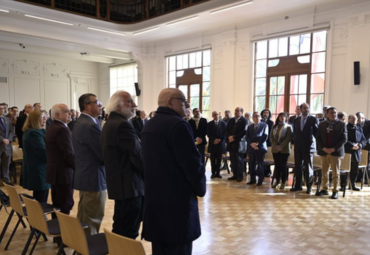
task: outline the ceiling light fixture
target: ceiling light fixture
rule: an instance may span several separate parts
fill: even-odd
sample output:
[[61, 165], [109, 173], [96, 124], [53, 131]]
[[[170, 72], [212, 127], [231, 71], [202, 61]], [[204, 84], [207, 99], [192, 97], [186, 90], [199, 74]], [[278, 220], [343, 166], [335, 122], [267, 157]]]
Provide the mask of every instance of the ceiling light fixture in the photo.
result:
[[136, 32], [133, 33], [134, 36], [137, 35], [152, 31], [159, 29], [158, 25], [157, 27], [153, 27], [145, 30], [143, 30]]
[[72, 23], [68, 23], [55, 20], [44, 18], [31, 15], [25, 14], [26, 17], [37, 19], [47, 21], [61, 24], [66, 25], [73, 26], [73, 24]]
[[9, 13], [9, 10], [0, 9], [0, 12], [4, 12]]
[[182, 19], [167, 23], [166, 25], [169, 26], [181, 23], [192, 20], [199, 18], [199, 16], [197, 15], [195, 16], [194, 16], [187, 18]]
[[101, 32], [113, 34], [121, 36], [125, 36], [125, 34], [123, 33], [114, 32], [106, 30], [94, 28], [92, 27], [87, 27], [87, 29]]
[[240, 7], [245, 5], [252, 4], [253, 2], [253, 0], [249, 0], [251, 1], [244, 1], [240, 3], [232, 5], [226, 6], [228, 7], [220, 8], [210, 12], [210, 14], [214, 14], [225, 11]]

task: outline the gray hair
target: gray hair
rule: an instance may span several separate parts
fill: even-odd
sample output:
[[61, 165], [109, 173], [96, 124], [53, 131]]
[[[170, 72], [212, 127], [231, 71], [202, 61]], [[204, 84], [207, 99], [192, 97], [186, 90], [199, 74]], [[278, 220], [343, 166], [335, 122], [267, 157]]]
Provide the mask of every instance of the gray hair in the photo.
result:
[[120, 91], [116, 91], [110, 98], [107, 103], [105, 107], [105, 113], [107, 113], [109, 115], [111, 112], [116, 111], [119, 107], [123, 107], [124, 102], [123, 101], [123, 94], [129, 94], [128, 92], [121, 90]]
[[50, 117], [52, 120], [55, 120], [55, 115], [56, 113], [60, 113], [62, 110], [61, 105], [63, 104], [56, 104], [51, 108], [51, 112]]

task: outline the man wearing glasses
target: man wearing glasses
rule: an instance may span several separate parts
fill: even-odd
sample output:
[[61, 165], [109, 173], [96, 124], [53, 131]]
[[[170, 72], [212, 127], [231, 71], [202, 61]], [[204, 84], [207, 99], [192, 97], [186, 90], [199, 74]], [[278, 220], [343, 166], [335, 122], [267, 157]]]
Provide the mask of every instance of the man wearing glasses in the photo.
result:
[[10, 159], [12, 151], [11, 142], [13, 136], [12, 131], [12, 127], [10, 119], [6, 117], [4, 117], [5, 111], [5, 106], [1, 104], [0, 109], [0, 148], [1, 170], [1, 174], [2, 178], [5, 183], [10, 183], [9, 173], [9, 169]]
[[77, 217], [89, 226], [86, 230], [88, 235], [99, 234], [99, 230], [104, 214], [107, 192], [106, 178], [100, 139], [101, 135], [101, 129], [97, 118], [102, 112], [102, 105], [95, 95], [88, 93], [79, 97], [79, 104], [81, 115], [77, 120], [73, 128], [72, 135], [72, 140], [75, 153], [75, 162], [74, 189], [81, 191]]

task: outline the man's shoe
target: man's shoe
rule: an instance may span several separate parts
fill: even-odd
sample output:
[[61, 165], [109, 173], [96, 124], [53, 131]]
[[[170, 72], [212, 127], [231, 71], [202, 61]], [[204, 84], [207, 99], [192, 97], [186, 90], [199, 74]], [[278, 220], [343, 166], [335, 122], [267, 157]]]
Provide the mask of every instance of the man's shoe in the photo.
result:
[[262, 186], [263, 183], [262, 182], [258, 182], [256, 186]]
[[216, 178], [216, 177], [213, 173], [210, 178], [212, 178], [210, 179]]
[[237, 177], [235, 176], [231, 176], [233, 177], [229, 177], [228, 180], [237, 180]]
[[242, 182], [243, 180], [243, 178], [237, 178], [237, 182]]
[[218, 178], [222, 178], [223, 177], [219, 174], [214, 177]]
[[327, 190], [319, 190], [321, 191], [316, 194], [319, 196], [329, 195], [329, 194]]
[[355, 187], [357, 186], [352, 186], [352, 190], [356, 191], [360, 191], [362, 189]]
[[251, 181], [247, 183], [247, 185], [251, 185], [256, 184], [256, 181]]
[[331, 195], [331, 199], [338, 199], [338, 192], [333, 192], [332, 197]]
[[299, 191], [302, 191], [304, 189], [302, 188], [296, 188], [294, 187], [289, 190], [293, 192]]
[[306, 194], [311, 194], [312, 189], [310, 187], [308, 190], [307, 188]]

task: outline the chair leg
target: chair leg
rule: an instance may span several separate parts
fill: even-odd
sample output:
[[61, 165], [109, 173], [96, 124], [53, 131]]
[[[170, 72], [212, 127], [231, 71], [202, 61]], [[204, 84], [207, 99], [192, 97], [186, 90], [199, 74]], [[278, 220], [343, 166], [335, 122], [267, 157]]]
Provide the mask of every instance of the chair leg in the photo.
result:
[[8, 248], [16, 231], [20, 223], [22, 218], [19, 218], [18, 222], [17, 222], [15, 227], [6, 245], [4, 250], [8, 250]]
[[25, 246], [23, 250], [22, 255], [26, 255], [28, 249], [33, 237], [35, 234], [35, 230], [36, 229], [32, 228], [30, 235]]
[[317, 173], [317, 179], [318, 177], [317, 182], [317, 186], [316, 195], [319, 196], [320, 188], [321, 188], [322, 174], [321, 170], [319, 171], [320, 170], [316, 171]]
[[20, 222], [24, 228], [28, 228], [27, 227], [25, 223], [23, 220], [23, 216], [22, 216], [17, 213], [17, 215], [20, 220]]
[[363, 171], [367, 172], [365, 173], [366, 175], [366, 179], [368, 183], [368, 187], [370, 187], [369, 178], [368, 172], [367, 168]]
[[11, 220], [13, 216], [15, 211], [13, 210], [12, 210], [8, 217], [8, 218], [5, 225], [4, 226], [0, 236], [0, 244], [2, 240], [8, 227]]
[[362, 174], [361, 183], [361, 191], [363, 189], [365, 176], [365, 171], [366, 171], [364, 167]]
[[62, 255], [64, 251], [64, 245], [62, 241], [61, 240], [59, 247], [57, 255]]
[[40, 231], [39, 234], [36, 239], [32, 248], [29, 254], [30, 255], [32, 255], [35, 248], [41, 235]]

